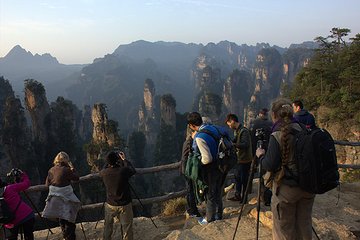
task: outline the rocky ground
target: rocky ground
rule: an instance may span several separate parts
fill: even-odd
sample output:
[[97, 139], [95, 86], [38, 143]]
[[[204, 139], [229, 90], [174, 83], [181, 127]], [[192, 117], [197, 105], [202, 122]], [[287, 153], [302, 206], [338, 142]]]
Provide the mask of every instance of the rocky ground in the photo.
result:
[[[360, 182], [354, 183], [342, 184], [340, 190], [333, 190], [325, 194], [316, 196], [313, 215], [313, 223], [314, 228], [321, 239], [360, 239]], [[182, 240], [189, 239], [193, 240], [226, 239], [232, 239], [238, 217], [239, 204], [234, 202], [224, 201], [225, 208], [224, 213], [224, 220], [213, 222], [205, 226], [200, 226], [195, 219], [191, 218], [186, 219], [185, 215], [166, 217], [157, 216], [153, 218], [158, 228], [155, 228], [150, 219], [141, 217], [134, 219], [134, 235], [135, 239], [150, 239], [148, 240], [173, 239]], [[256, 233], [256, 194], [251, 194], [249, 204], [246, 205], [237, 232], [236, 239], [255, 239]], [[259, 239], [272, 239], [271, 230], [271, 213], [269, 208], [262, 206], [261, 219], [259, 234]], [[103, 221], [101, 221], [95, 230], [95, 223], [82, 223], [85, 230], [86, 239], [102, 239], [103, 225]], [[48, 239], [61, 239], [61, 235], [59, 227], [52, 229], [55, 234], [50, 235]], [[47, 231], [39, 231], [35, 233], [35, 239], [45, 240], [47, 235]], [[81, 230], [81, 226], [78, 223], [77, 230], [77, 239], [85, 239], [84, 234]], [[119, 235], [119, 228], [114, 234]], [[119, 236], [115, 239], [121, 239]]]

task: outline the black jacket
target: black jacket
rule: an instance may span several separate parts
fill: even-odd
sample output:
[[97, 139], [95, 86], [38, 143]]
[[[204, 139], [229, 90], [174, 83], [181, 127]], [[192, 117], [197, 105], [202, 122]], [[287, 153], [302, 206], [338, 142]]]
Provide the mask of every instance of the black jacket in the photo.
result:
[[182, 174], [185, 174], [185, 170], [187, 162], [188, 157], [192, 150], [193, 139], [190, 137], [189, 137], [184, 141], [183, 145], [182, 150], [181, 162], [180, 171]]
[[111, 166], [106, 168], [102, 170], [99, 174], [102, 178], [106, 188], [107, 198], [107, 203], [113, 206], [123, 206], [129, 204], [131, 201], [131, 194], [129, 182], [130, 177], [136, 173], [135, 169], [129, 161], [126, 160], [122, 161], [123, 166]]

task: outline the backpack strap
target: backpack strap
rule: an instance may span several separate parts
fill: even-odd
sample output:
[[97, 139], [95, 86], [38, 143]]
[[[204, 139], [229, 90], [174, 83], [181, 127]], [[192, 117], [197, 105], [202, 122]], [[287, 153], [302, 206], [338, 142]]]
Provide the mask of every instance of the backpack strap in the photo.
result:
[[[203, 133], [207, 134], [213, 138], [215, 140], [216, 140], [217, 143], [220, 139], [219, 137], [215, 136], [212, 132], [207, 129], [201, 129], [199, 132], [199, 133]], [[218, 132], [219, 133], [220, 133], [218, 129], [215, 127]]]

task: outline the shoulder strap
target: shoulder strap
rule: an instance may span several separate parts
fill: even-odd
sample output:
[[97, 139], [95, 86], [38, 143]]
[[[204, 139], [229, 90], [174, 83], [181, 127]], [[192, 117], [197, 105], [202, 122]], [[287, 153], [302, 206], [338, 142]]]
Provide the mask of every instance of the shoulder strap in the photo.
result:
[[[220, 138], [216, 136], [210, 131], [206, 129], [202, 129], [198, 132], [208, 134], [210, 136], [218, 142], [220, 139]], [[218, 132], [219, 134], [219, 130], [215, 127], [215, 128]]]

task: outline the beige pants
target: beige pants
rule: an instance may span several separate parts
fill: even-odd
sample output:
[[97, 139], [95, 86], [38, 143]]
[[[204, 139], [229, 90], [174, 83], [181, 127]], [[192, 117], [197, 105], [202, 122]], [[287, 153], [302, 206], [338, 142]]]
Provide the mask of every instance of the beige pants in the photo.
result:
[[133, 217], [132, 204], [130, 203], [124, 206], [113, 206], [106, 203], [105, 206], [105, 217], [104, 236], [104, 240], [110, 240], [115, 238], [112, 238], [113, 228], [114, 219], [115, 217], [120, 221], [121, 227], [121, 239], [128, 240], [132, 240], [133, 238], [133, 228], [132, 230]]
[[274, 240], [294, 240], [298, 239], [305, 240], [312, 240], [312, 209], [315, 195], [304, 191], [297, 187], [293, 187], [283, 184], [279, 186], [274, 182], [273, 189], [273, 195], [271, 201], [271, 207], [273, 215], [273, 229], [272, 231]]

